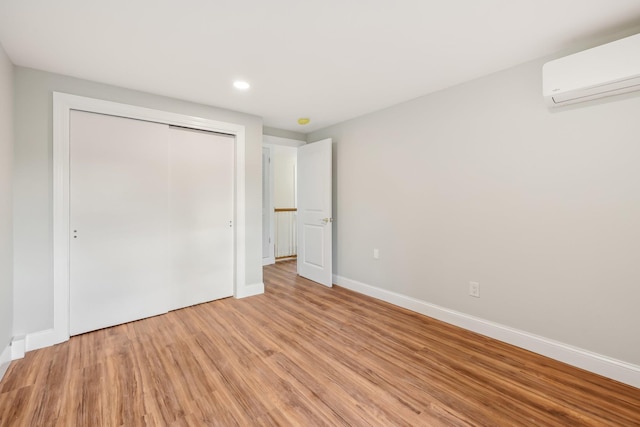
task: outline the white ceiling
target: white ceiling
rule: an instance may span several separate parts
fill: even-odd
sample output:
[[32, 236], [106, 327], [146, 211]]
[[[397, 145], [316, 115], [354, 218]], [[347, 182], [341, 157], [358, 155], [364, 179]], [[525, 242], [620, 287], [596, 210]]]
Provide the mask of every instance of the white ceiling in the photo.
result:
[[[14, 64], [240, 111], [264, 117], [264, 125], [305, 133], [571, 47], [585, 40], [605, 36], [640, 23], [640, 0], [283, 0], [0, 0], [0, 41]], [[238, 92], [231, 83], [241, 77], [253, 85], [249, 92]], [[296, 124], [298, 117], [311, 117], [311, 123], [305, 127]]]

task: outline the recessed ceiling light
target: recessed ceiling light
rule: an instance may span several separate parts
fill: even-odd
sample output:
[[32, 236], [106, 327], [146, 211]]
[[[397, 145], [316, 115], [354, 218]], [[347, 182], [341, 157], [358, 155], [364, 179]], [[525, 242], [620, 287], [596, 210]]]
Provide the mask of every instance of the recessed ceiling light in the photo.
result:
[[248, 82], [244, 81], [235, 81], [233, 84], [233, 86], [237, 89], [242, 90], [246, 90], [250, 88], [250, 84]]
[[298, 120], [298, 124], [303, 125], [305, 125], [309, 123], [310, 121], [310, 119], [308, 118], [299, 118]]

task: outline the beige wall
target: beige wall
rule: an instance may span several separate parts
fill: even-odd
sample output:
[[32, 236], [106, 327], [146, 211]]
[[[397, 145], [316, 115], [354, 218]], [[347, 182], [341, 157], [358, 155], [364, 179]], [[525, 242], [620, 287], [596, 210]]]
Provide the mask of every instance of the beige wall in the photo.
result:
[[274, 208], [291, 208], [296, 207], [295, 198], [295, 192], [297, 151], [297, 147], [276, 146], [272, 146], [271, 151], [271, 160], [274, 171]]
[[15, 72], [15, 181], [14, 213], [15, 235], [14, 255], [15, 281], [14, 334], [18, 335], [52, 328], [53, 316], [52, 250], [52, 93], [56, 91], [211, 119], [240, 124], [246, 126], [246, 273], [246, 283], [250, 285], [262, 283], [261, 252], [261, 167], [262, 121], [259, 117], [130, 90], [35, 70], [16, 67]]
[[12, 174], [13, 152], [13, 66], [6, 55], [2, 46], [0, 44], [0, 354], [11, 341], [12, 335], [13, 300], [12, 221]]
[[[532, 62], [312, 133], [307, 141], [334, 138], [334, 270], [338, 275], [635, 364], [640, 365], [640, 195], [640, 94], [583, 104], [563, 111], [548, 111], [541, 96], [541, 61]], [[481, 299], [468, 296], [469, 280], [481, 284]], [[373, 248], [380, 249], [380, 260], [372, 259]]]
[[297, 140], [304, 141], [306, 140], [306, 135], [302, 133], [298, 132], [285, 130], [281, 129], [264, 126], [263, 129], [263, 134], [265, 135], [277, 137]]

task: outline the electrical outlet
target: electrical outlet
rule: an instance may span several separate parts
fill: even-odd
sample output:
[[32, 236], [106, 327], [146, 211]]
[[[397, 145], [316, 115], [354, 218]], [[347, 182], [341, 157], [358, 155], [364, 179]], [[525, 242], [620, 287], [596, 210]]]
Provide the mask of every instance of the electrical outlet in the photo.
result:
[[379, 259], [379, 249], [375, 248], [374, 250], [373, 248], [373, 258], [375, 259]]
[[472, 282], [474, 281], [470, 282], [469, 283], [469, 295], [474, 297], [479, 298], [480, 296], [480, 284], [477, 282]]

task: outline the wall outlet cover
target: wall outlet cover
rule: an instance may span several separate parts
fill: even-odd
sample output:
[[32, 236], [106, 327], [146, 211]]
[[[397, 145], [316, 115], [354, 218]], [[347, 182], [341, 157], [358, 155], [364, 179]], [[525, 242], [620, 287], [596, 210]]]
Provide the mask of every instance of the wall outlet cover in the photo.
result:
[[472, 282], [474, 281], [470, 282], [469, 283], [469, 295], [474, 297], [479, 298], [480, 296], [480, 284], [477, 282]]

